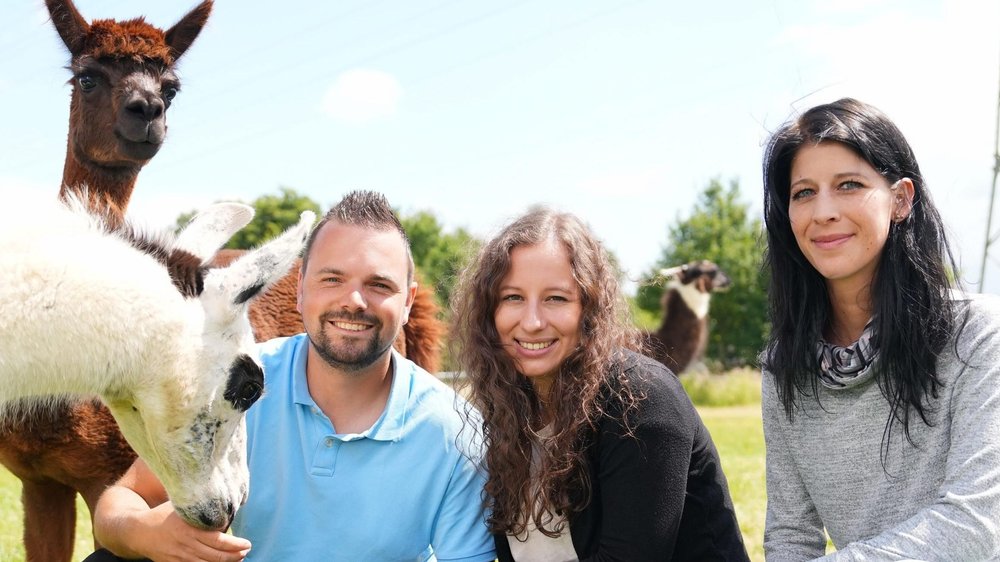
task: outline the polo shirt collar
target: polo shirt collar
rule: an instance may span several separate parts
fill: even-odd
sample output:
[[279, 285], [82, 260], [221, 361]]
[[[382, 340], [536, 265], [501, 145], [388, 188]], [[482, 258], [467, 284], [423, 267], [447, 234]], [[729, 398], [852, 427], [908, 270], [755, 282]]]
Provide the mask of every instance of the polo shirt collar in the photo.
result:
[[371, 428], [366, 432], [366, 436], [372, 439], [388, 441], [397, 441], [403, 437], [411, 388], [412, 370], [405, 367], [406, 362], [393, 348], [392, 358], [393, 379], [385, 410]]
[[[391, 365], [393, 372], [393, 378], [386, 406], [381, 415], [370, 428], [356, 436], [382, 441], [397, 441], [403, 437], [411, 388], [412, 370], [407, 368], [407, 361], [400, 356], [396, 350], [392, 349]], [[318, 408], [308, 389], [305, 366], [309, 343], [308, 338], [304, 338], [294, 357], [294, 377], [292, 391], [292, 398], [295, 403], [310, 408]]]

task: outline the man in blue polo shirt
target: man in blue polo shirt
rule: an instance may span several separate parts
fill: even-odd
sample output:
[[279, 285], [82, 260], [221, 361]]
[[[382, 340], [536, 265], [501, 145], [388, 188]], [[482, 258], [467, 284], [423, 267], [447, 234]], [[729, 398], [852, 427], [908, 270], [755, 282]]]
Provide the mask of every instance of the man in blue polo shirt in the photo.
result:
[[482, 508], [483, 475], [478, 470], [470, 440], [476, 424], [462, 428], [466, 404], [444, 384], [392, 350], [392, 343], [405, 323], [416, 288], [408, 243], [402, 227], [383, 196], [368, 192], [351, 192], [330, 211], [308, 240], [300, 273], [298, 304], [307, 333], [266, 342], [260, 346], [267, 390], [247, 413], [250, 494], [233, 521], [232, 534], [190, 528], [173, 511], [160, 484], [141, 461], [103, 495], [95, 510], [94, 536], [117, 556], [172, 560], [203, 560], [486, 561], [496, 558]]

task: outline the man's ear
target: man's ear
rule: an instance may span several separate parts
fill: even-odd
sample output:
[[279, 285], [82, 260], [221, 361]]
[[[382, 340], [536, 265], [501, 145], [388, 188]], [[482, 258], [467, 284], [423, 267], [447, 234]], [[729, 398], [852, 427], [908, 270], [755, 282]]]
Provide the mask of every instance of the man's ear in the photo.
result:
[[904, 177], [897, 182], [893, 189], [895, 193], [895, 199], [893, 209], [893, 222], [901, 222], [907, 219], [912, 212], [915, 189], [912, 179]]
[[302, 305], [303, 283], [303, 275], [304, 263], [298, 270], [297, 280], [296, 299], [296, 309], [300, 316], [302, 315]]
[[409, 316], [415, 297], [416, 292], [418, 285], [416, 282], [411, 282], [407, 290], [406, 302], [402, 317], [402, 324], [404, 325], [408, 322]]

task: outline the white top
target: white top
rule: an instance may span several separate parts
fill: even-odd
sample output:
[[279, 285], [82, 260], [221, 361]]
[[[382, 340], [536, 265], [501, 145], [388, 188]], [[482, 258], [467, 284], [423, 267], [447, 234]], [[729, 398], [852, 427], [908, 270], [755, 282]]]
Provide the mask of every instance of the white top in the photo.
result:
[[[507, 538], [514, 561], [547, 562], [578, 562], [578, 556], [572, 544], [568, 523], [564, 517], [557, 517], [547, 511], [545, 519], [545, 527], [550, 529], [555, 528], [560, 530], [560, 534], [556, 538], [549, 537], [538, 531], [533, 519], [529, 518], [525, 532], [516, 536], [508, 535]], [[533, 450], [531, 472], [532, 477], [537, 475], [540, 461], [537, 448]], [[539, 431], [539, 436], [543, 438], [552, 436], [552, 425], [547, 425]]]

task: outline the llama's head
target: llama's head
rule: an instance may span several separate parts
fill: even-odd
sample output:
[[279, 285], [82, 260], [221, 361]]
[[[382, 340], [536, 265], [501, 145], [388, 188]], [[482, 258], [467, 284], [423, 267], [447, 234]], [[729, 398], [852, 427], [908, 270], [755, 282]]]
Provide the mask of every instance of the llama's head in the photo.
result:
[[287, 272], [299, 253], [316, 215], [306, 210], [297, 226], [224, 268], [209, 269], [205, 267], [214, 251], [253, 216], [251, 208], [237, 204], [219, 204], [196, 216], [172, 244], [152, 254], [168, 268], [174, 288], [184, 297], [179, 305], [180, 326], [176, 332], [162, 335], [158, 348], [143, 351], [151, 356], [142, 362], [160, 372], [141, 374], [143, 380], [122, 388], [112, 388], [103, 396], [127, 440], [163, 483], [178, 513], [191, 524], [206, 529], [225, 529], [248, 494], [244, 413], [262, 394], [264, 379], [247, 314], [248, 302]]
[[212, 7], [212, 0], [205, 0], [166, 31], [150, 25], [141, 17], [124, 21], [104, 19], [87, 23], [70, 0], [45, 0], [52, 22], [71, 55], [72, 91], [70, 116], [69, 153], [84, 166], [135, 173], [159, 151], [166, 133], [166, 111], [181, 86], [173, 66], [192, 44], [206, 22]]
[[711, 293], [727, 290], [731, 284], [730, 278], [714, 263], [708, 260], [701, 260], [661, 270], [660, 274], [667, 279], [666, 291], [664, 295], [665, 300], [669, 295], [670, 290], [677, 291], [698, 318], [704, 318], [708, 312]]

